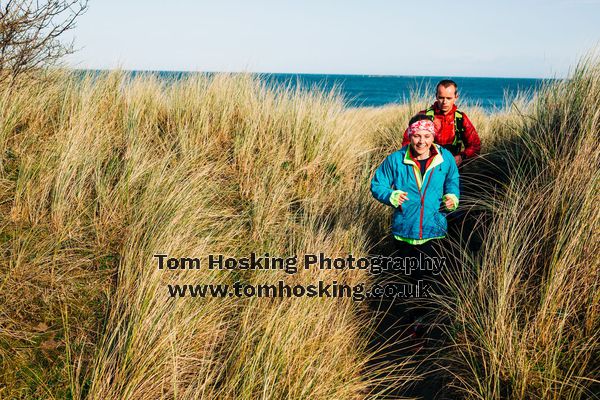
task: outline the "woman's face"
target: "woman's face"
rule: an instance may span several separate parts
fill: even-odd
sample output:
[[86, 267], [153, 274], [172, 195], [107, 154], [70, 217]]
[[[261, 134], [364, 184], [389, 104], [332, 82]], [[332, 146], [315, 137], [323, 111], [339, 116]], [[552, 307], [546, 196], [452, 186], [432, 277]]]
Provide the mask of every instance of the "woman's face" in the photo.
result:
[[425, 130], [421, 130], [416, 132], [411, 135], [411, 146], [413, 153], [419, 156], [427, 154], [428, 151], [432, 144], [434, 140], [434, 135], [430, 132]]

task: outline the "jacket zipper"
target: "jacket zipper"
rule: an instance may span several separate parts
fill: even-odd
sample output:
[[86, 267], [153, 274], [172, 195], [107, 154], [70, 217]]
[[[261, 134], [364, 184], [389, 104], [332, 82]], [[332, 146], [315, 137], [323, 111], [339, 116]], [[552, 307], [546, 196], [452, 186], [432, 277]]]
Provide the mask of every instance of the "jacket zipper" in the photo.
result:
[[[423, 192], [421, 192], [421, 188], [419, 188], [420, 200], [421, 200], [420, 217], [419, 238], [420, 239], [422, 239], [423, 233], [423, 228], [424, 206], [424, 200], [426, 193], [428, 187], [431, 180], [431, 177], [435, 169], [435, 167], [432, 169], [428, 178], [427, 183]], [[413, 172], [415, 176], [415, 180], [416, 178], [417, 180], [415, 168], [413, 168]]]

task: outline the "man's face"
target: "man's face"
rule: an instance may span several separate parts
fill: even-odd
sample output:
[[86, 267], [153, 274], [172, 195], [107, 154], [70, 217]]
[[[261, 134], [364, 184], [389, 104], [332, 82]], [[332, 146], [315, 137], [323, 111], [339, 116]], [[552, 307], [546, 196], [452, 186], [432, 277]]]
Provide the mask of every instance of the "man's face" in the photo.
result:
[[440, 85], [437, 89], [436, 98], [441, 109], [443, 113], [447, 113], [451, 110], [455, 103], [458, 97], [456, 93], [456, 89], [452, 84], [447, 87]]
[[418, 131], [414, 133], [410, 136], [411, 142], [411, 146], [413, 153], [418, 156], [426, 154], [431, 146], [434, 140], [434, 136], [430, 131], [421, 130], [423, 131]]

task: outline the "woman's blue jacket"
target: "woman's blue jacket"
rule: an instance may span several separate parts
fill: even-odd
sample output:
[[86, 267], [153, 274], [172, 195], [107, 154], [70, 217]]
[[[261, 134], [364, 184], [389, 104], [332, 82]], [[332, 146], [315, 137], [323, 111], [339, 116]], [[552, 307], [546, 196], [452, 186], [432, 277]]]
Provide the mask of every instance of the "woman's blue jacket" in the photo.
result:
[[[450, 152], [440, 146], [433, 144], [431, 151], [432, 156], [429, 160], [424, 176], [422, 178], [417, 161], [413, 158], [408, 145], [389, 155], [376, 170], [371, 182], [371, 191], [374, 197], [379, 201], [394, 208], [391, 230], [394, 237], [417, 241], [425, 239], [444, 237], [447, 231], [446, 210], [443, 204], [443, 199], [447, 197], [454, 199], [454, 210], [458, 205], [459, 193], [459, 174], [454, 158]], [[408, 200], [404, 201], [399, 207], [394, 207], [390, 197], [396, 189], [407, 193]]]

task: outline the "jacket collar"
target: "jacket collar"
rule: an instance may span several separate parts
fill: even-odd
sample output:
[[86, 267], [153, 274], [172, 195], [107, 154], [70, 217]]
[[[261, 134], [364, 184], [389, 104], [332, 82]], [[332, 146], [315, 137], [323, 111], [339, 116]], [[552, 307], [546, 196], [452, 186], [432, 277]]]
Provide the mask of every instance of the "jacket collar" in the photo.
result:
[[[432, 168], [442, 163], [444, 160], [437, 144], [433, 143], [431, 149], [431, 155], [433, 158], [430, 164], [428, 169]], [[410, 144], [409, 144], [405, 153], [403, 163], [415, 166], [417, 166], [416, 159], [413, 158], [411, 153]]]
[[428, 172], [430, 177], [433, 172], [433, 168], [443, 163], [444, 160], [441, 153], [440, 149], [438, 145], [434, 143], [431, 148], [431, 152], [432, 158], [429, 162], [425, 174], [421, 175], [420, 168], [418, 167], [415, 159], [413, 159], [410, 148], [409, 144], [405, 153], [404, 160], [403, 159], [404, 164], [412, 165], [412, 167], [416, 181], [419, 191], [423, 185], [423, 181], [425, 180]]

